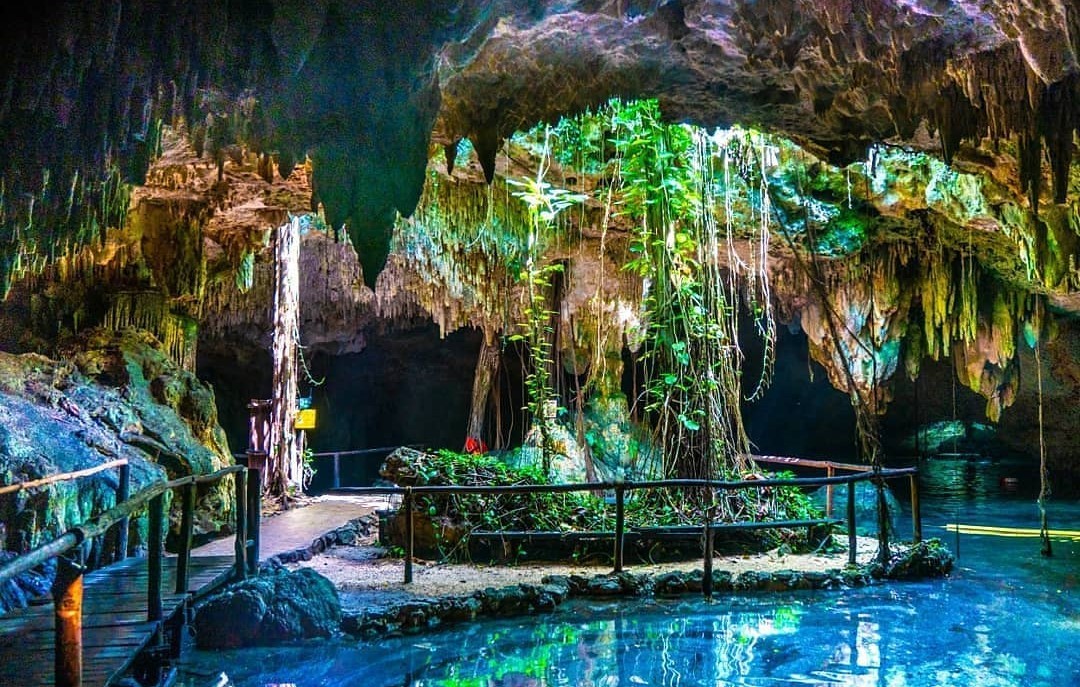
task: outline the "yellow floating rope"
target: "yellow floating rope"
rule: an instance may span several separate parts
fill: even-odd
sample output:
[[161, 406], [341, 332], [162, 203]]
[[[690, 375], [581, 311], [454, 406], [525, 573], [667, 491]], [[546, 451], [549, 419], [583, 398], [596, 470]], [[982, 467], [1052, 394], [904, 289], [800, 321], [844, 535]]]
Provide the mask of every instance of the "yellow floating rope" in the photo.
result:
[[[1027, 537], [1036, 538], [1041, 536], [1041, 530], [1037, 528], [1022, 528], [958, 524], [947, 524], [943, 526], [945, 530], [964, 534], [1011, 537]], [[1080, 542], [1080, 530], [1057, 530], [1052, 529], [1046, 531], [1050, 537], [1070, 539]]]

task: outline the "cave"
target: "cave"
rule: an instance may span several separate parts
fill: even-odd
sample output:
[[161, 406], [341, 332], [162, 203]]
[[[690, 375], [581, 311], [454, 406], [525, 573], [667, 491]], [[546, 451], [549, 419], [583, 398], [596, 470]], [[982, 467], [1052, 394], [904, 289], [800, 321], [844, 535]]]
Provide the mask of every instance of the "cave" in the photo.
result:
[[[1080, 556], [1080, 11], [1072, 0], [594, 0], [262, 1], [65, 0], [0, 8], [0, 449], [0, 684], [285, 684], [747, 684], [1071, 684], [1079, 680], [1076, 579]], [[147, 590], [96, 591], [129, 577]], [[1007, 587], [1015, 609], [992, 598]], [[1021, 622], [1037, 640], [1021, 648]], [[712, 601], [671, 600], [692, 591]]]

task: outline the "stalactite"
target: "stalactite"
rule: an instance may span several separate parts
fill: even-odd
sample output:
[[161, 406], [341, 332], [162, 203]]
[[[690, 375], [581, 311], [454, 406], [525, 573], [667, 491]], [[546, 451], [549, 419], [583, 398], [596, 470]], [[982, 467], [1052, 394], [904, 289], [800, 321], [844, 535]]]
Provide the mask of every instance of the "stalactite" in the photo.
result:
[[444, 146], [444, 155], [446, 163], [446, 176], [452, 176], [455, 166], [460, 144], [460, 138]]
[[114, 294], [102, 322], [102, 326], [113, 331], [119, 331], [126, 328], [134, 328], [148, 331], [160, 342], [169, 358], [185, 371], [194, 372], [196, 363], [198, 326], [194, 319], [186, 315], [172, 312], [168, 300], [158, 291], [130, 291]]
[[495, 125], [482, 125], [468, 137], [473, 145], [484, 173], [485, 180], [489, 185], [494, 181], [496, 157], [502, 144], [502, 140]]
[[1053, 189], [1053, 198], [1055, 203], [1064, 204], [1067, 200], [1070, 173], [1074, 155], [1074, 134], [1080, 131], [1080, 75], [1074, 74], [1062, 81], [1049, 86], [1046, 90], [1039, 107], [1039, 129], [1046, 142], [1046, 146], [1050, 164]]

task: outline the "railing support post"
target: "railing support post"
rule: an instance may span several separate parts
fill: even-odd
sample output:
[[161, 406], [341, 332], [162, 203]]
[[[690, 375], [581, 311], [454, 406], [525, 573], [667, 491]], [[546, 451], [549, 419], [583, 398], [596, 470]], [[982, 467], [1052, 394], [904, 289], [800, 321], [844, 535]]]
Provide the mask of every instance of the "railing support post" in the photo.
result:
[[618, 573], [623, 571], [624, 559], [624, 545], [625, 511], [624, 503], [625, 497], [625, 490], [621, 485], [615, 486], [616, 504], [615, 539], [614, 546], [614, 572]]
[[55, 634], [54, 640], [55, 654], [54, 660], [55, 680], [56, 687], [80, 687], [82, 683], [83, 662], [82, 641], [83, 568], [62, 555], [58, 560], [56, 577], [53, 586]]
[[714, 510], [713, 506], [714, 496], [713, 488], [708, 487], [705, 504], [705, 519], [703, 531], [704, 537], [703, 547], [704, 551], [703, 570], [702, 591], [705, 598], [712, 598], [713, 582], [712, 578], [714, 545], [713, 538], [714, 533], [711, 524]]
[[340, 476], [340, 453], [335, 452], [333, 455], [333, 489], [339, 489], [341, 485]]
[[847, 482], [847, 518], [848, 540], [848, 565], [856, 565], [857, 546], [855, 496], [855, 480]]
[[162, 560], [164, 517], [164, 492], [153, 497], [149, 503], [148, 570], [148, 602], [147, 621], [152, 622], [159, 622], [163, 616], [162, 591]]
[[249, 575], [256, 576], [258, 571], [260, 552], [260, 530], [262, 486], [261, 470], [257, 468], [248, 469], [247, 486], [247, 533], [248, 541], [247, 563]]
[[235, 576], [239, 579], [245, 579], [247, 572], [247, 541], [248, 537], [247, 530], [247, 470], [243, 470], [234, 474], [235, 508]]
[[884, 491], [885, 487], [884, 481], [879, 475], [875, 481], [877, 495], [878, 541], [879, 539], [878, 558], [879, 562], [883, 567], [887, 565], [890, 554], [890, 547], [888, 527], [887, 508], [887, 503]]
[[[834, 506], [834, 489], [832, 484], [828, 484], [826, 487], [826, 517], [832, 517]], [[831, 479], [835, 473], [834, 468], [831, 464], [826, 467], [826, 476]]]
[[189, 590], [189, 580], [190, 556], [193, 533], [193, 520], [196, 501], [196, 485], [192, 482], [183, 488], [182, 496], [183, 497], [179, 548], [176, 569], [176, 579], [175, 594], [186, 594]]
[[918, 478], [918, 474], [909, 475], [911, 494], [911, 501], [913, 528], [913, 543], [917, 544], [922, 541], [922, 532], [921, 511]]
[[406, 487], [403, 502], [406, 532], [406, 542], [404, 580], [404, 584], [410, 584], [413, 580], [414, 529], [413, 506], [413, 493], [411, 487]]
[[[117, 561], [126, 559], [128, 550], [130, 518], [126, 516], [119, 521], [117, 528], [117, 535], [116, 552], [115, 557]], [[118, 483], [116, 499], [116, 504], [118, 505], [128, 500], [130, 496], [130, 465], [125, 463], [119, 467]]]

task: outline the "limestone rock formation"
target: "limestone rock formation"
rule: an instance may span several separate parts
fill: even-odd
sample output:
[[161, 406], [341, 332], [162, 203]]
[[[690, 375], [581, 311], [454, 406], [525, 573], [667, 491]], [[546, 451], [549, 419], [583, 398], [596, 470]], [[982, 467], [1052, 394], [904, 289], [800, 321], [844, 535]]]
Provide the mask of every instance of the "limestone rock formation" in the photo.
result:
[[[35, 354], [14, 355], [0, 352], [0, 483], [9, 484], [92, 467], [122, 457], [130, 462], [132, 492], [155, 481], [212, 472], [233, 463], [218, 422], [213, 391], [191, 374], [178, 369], [151, 335], [130, 330], [114, 333], [95, 329], [71, 344], [58, 361]], [[113, 469], [76, 481], [60, 482], [47, 487], [0, 496], [0, 548], [20, 552], [38, 545], [115, 504], [118, 474]], [[217, 531], [232, 516], [231, 490], [218, 486], [199, 491], [196, 522], [199, 532]], [[131, 545], [138, 548], [146, 541], [146, 520], [137, 518], [132, 522]], [[91, 556], [110, 557], [114, 544], [109, 536]]]

